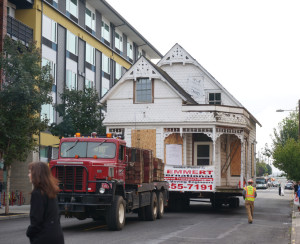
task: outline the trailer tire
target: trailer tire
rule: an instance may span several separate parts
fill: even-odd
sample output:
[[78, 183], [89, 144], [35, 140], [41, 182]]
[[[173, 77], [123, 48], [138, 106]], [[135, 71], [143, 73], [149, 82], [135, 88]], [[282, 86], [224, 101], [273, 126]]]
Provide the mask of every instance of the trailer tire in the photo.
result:
[[151, 221], [152, 221], [156, 220], [157, 216], [158, 208], [157, 200], [157, 196], [155, 192], [152, 192], [151, 195], [150, 201], [150, 205], [146, 206], [145, 208], [146, 220]]
[[116, 195], [113, 202], [112, 206], [108, 209], [106, 219], [107, 224], [109, 229], [112, 230], [122, 230], [125, 224], [125, 220], [126, 204], [122, 196], [120, 196]]
[[157, 212], [157, 219], [161, 219], [163, 217], [164, 213], [164, 197], [162, 192], [157, 192], [158, 209]]

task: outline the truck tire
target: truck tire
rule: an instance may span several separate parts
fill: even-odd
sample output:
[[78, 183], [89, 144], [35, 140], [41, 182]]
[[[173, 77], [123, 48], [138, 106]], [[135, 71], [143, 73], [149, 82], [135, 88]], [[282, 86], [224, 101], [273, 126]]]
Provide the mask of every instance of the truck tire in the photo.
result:
[[120, 196], [116, 195], [112, 206], [108, 209], [106, 219], [107, 224], [109, 229], [112, 230], [122, 230], [125, 224], [125, 216], [126, 204], [122, 196]]
[[157, 216], [158, 208], [157, 200], [157, 196], [155, 192], [152, 192], [151, 195], [150, 201], [150, 205], [146, 206], [145, 209], [146, 220], [151, 221], [152, 221], [156, 220]]
[[161, 219], [163, 217], [164, 213], [164, 197], [162, 192], [157, 192], [158, 207], [157, 218], [157, 219]]

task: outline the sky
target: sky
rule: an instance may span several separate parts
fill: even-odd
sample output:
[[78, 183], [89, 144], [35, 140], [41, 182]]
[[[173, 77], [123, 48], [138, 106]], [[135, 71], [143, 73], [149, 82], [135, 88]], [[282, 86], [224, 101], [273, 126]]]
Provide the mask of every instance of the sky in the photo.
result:
[[257, 151], [261, 151], [265, 144], [271, 145], [271, 135], [280, 122], [287, 116], [290, 112], [277, 113], [276, 109], [296, 110], [300, 94], [300, 0], [292, 0], [187, 0], [183, 1], [175, 0], [106, 0], [118, 12], [164, 56], [177, 42], [195, 59], [243, 105], [260, 123], [262, 127], [257, 126]]

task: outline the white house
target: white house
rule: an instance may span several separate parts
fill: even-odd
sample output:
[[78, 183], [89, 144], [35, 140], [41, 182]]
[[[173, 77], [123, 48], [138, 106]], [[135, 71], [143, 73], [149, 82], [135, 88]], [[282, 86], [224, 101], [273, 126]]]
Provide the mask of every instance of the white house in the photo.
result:
[[160, 61], [157, 65], [142, 56], [105, 95], [100, 102], [105, 105], [107, 113], [104, 122], [108, 132], [115, 132], [122, 133], [129, 146], [152, 149], [155, 156], [162, 159], [166, 164], [177, 165], [210, 165], [215, 167], [215, 181], [216, 187], [235, 187], [244, 180], [255, 176], [256, 123], [261, 126], [257, 120], [206, 70], [188, 53], [180, 45], [175, 44], [171, 49]]

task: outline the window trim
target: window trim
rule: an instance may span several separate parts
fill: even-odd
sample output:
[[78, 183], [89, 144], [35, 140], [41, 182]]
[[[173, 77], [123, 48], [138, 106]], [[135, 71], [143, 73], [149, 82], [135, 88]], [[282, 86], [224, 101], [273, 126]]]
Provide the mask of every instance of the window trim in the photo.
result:
[[[208, 95], [207, 100], [208, 98], [208, 104], [211, 105], [222, 105], [222, 93], [220, 92], [209, 92]], [[215, 94], [220, 94], [220, 100], [216, 100], [215, 96], [217, 95]], [[210, 100], [210, 95], [213, 94], [214, 96], [214, 100]], [[216, 103], [219, 102], [221, 103]]]
[[[193, 146], [194, 154], [193, 165], [196, 166], [209, 166], [213, 165], [212, 159], [213, 161], [212, 149], [213, 143], [211, 142], [200, 142], [196, 141], [198, 142], [194, 142], [194, 148]], [[197, 162], [197, 146], [200, 145], [208, 145], [209, 147], [209, 165], [198, 165]]]
[[[140, 77], [136, 79], [133, 83], [133, 103], [136, 104], [143, 104], [154, 103], [154, 79], [150, 79], [149, 77]], [[138, 81], [139, 80], [141, 79], [147, 79], [151, 81], [152, 97], [151, 102], [137, 102], [136, 100], [137, 96], [136, 91], [136, 85]]]

